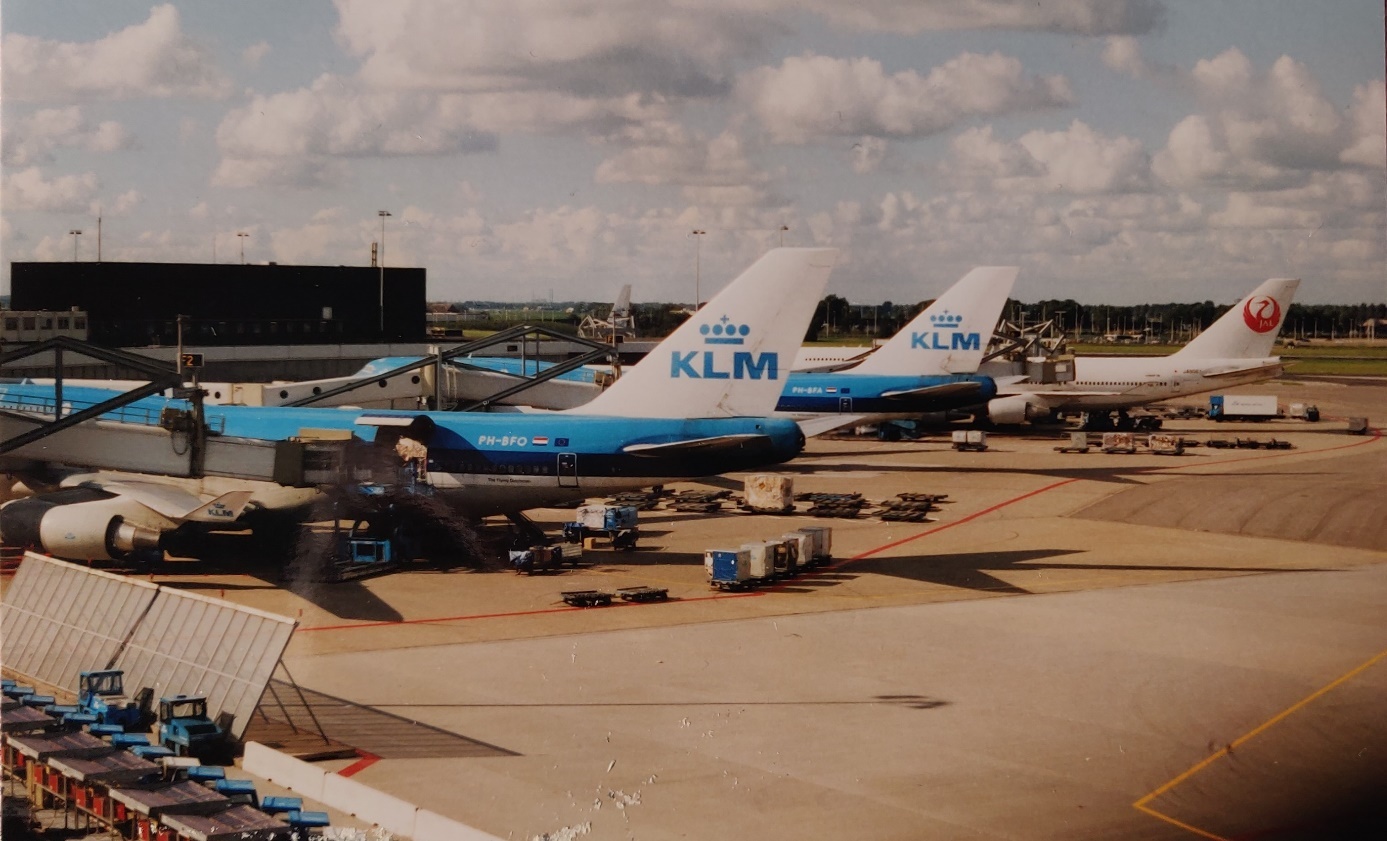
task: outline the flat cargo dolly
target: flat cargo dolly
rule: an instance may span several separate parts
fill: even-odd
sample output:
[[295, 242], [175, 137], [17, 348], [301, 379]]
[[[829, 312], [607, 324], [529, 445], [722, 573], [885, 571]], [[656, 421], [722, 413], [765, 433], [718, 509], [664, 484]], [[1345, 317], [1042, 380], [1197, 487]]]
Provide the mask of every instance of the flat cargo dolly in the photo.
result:
[[113, 788], [108, 792], [112, 800], [125, 804], [133, 812], [155, 818], [171, 815], [203, 815], [223, 811], [231, 805], [231, 801], [226, 797], [195, 782], [182, 781], [145, 788], [139, 787]]
[[645, 586], [636, 587], [618, 588], [617, 593], [623, 601], [644, 603], [666, 601], [668, 600], [668, 588], [656, 588]]
[[93, 757], [56, 757], [49, 759], [47, 764], [68, 779], [83, 783], [98, 783], [110, 786], [130, 784], [159, 773], [161, 768], [154, 763], [123, 750], [112, 750], [109, 754]]
[[582, 591], [566, 591], [561, 593], [563, 601], [571, 606], [578, 607], [606, 606], [612, 604], [613, 594], [606, 592], [594, 590], [584, 590]]
[[207, 815], [165, 815], [160, 822], [179, 833], [180, 837], [198, 841], [269, 841], [292, 838], [300, 833], [293, 827], [247, 804], [238, 804], [215, 814]]

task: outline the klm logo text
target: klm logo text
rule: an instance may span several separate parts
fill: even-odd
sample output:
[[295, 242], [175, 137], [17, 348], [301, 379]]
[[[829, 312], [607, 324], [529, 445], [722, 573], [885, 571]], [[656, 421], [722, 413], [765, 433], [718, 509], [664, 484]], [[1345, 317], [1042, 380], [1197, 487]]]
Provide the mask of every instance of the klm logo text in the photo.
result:
[[741, 351], [733, 353], [731, 370], [719, 367], [717, 356], [712, 351], [686, 352], [673, 351], [671, 355], [671, 377], [676, 379], [681, 377], [693, 379], [725, 379], [778, 380], [778, 353], [763, 353], [757, 354]]
[[927, 350], [979, 350], [981, 346], [981, 338], [979, 333], [943, 333], [928, 331], [911, 333], [911, 348]]

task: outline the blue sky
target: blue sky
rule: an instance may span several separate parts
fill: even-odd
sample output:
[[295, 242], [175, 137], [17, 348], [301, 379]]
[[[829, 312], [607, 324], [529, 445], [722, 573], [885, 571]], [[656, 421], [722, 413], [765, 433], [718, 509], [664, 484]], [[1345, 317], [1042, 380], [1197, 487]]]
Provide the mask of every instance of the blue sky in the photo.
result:
[[693, 300], [696, 248], [704, 298], [778, 241], [843, 249], [829, 289], [857, 303], [931, 298], [976, 264], [1019, 264], [1016, 296], [1114, 303], [1236, 299], [1267, 276], [1302, 276], [1301, 302], [1387, 301], [1387, 144], [1384, 140], [1383, 7], [1377, 0], [1172, 2], [1157, 0], [735, 0], [517, 0], [463, 3], [450, 0], [148, 3], [3, 0], [3, 216], [4, 290], [11, 260], [72, 260], [75, 237], [80, 259], [94, 259], [97, 208], [101, 209], [105, 260], [194, 261], [237, 261], [242, 240], [248, 262], [366, 265], [386, 208], [386, 263], [427, 267], [432, 299], [609, 299], [628, 281], [636, 300]]

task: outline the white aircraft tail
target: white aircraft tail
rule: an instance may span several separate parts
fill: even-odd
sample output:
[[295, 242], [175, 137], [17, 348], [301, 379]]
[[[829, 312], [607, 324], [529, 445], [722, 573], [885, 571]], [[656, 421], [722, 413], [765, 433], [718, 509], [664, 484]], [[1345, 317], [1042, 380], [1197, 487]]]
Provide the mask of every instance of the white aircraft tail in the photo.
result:
[[631, 307], [631, 284], [624, 284], [621, 288], [613, 307], [611, 315], [612, 318], [622, 317], [626, 317], [630, 315]]
[[1299, 284], [1300, 279], [1268, 279], [1178, 352], [1177, 356], [1210, 359], [1259, 359], [1269, 357], [1276, 339]]
[[1018, 267], [979, 267], [973, 269], [946, 291], [885, 344], [852, 369], [853, 373], [887, 375], [940, 375], [976, 373], [1019, 271]]
[[657, 418], [695, 418], [767, 416], [773, 411], [838, 254], [836, 248], [779, 248], [769, 251], [593, 401], [570, 412], [576, 414]]

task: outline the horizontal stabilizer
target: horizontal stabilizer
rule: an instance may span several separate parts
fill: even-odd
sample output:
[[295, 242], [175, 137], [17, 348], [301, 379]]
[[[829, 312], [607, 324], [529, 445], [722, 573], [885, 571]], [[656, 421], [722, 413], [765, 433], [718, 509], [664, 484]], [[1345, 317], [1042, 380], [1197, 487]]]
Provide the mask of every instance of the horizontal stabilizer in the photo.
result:
[[883, 392], [881, 397], [889, 399], [916, 399], [924, 397], [964, 397], [982, 393], [983, 383], [979, 381], [961, 381], [922, 387], [918, 388]]
[[1276, 362], [1229, 369], [1215, 372], [1206, 372], [1202, 375], [1211, 379], [1245, 375], [1255, 373], [1264, 373], [1274, 376], [1280, 374], [1284, 369], [1284, 364], [1278, 360]]
[[769, 435], [750, 433], [658, 443], [628, 445], [621, 450], [627, 454], [641, 456], [654, 456], [675, 453], [709, 453], [741, 448], [751, 445], [769, 444], [771, 440]]
[[210, 502], [191, 511], [181, 518], [185, 521], [209, 523], [230, 523], [237, 519], [250, 501], [253, 495], [253, 491], [233, 491], [221, 495]]
[[858, 414], [827, 414], [796, 421], [806, 438], [812, 438], [846, 426], [855, 426], [869, 416]]

